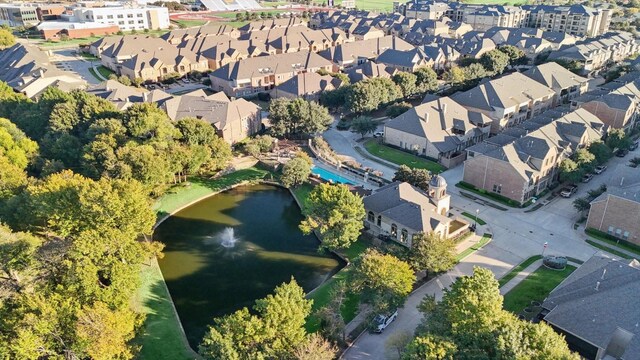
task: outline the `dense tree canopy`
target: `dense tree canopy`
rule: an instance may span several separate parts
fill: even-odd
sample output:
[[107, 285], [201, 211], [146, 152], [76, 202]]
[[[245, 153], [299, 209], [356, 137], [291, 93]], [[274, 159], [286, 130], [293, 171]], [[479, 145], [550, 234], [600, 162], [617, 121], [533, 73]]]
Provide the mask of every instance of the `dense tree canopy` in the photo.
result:
[[5, 29], [0, 29], [0, 50], [14, 45], [16, 42], [16, 40], [14, 36], [9, 30]]
[[409, 168], [409, 167], [405, 165], [401, 165], [398, 169], [394, 175], [393, 181], [407, 182], [412, 185], [417, 187], [424, 191], [428, 191], [429, 183], [432, 176], [428, 170], [424, 169]]
[[298, 155], [287, 162], [283, 167], [281, 181], [285, 187], [294, 187], [302, 184], [307, 182], [309, 177], [311, 173], [311, 168], [312, 164], [311, 159], [307, 156]]
[[579, 359], [577, 355], [570, 352], [563, 337], [555, 332], [549, 325], [542, 323], [535, 324], [517, 319], [514, 315], [502, 309], [502, 297], [499, 292], [498, 283], [489, 269], [475, 268], [473, 275], [459, 278], [445, 291], [441, 302], [436, 304], [432, 296], [428, 298], [421, 308], [425, 312], [425, 318], [417, 331], [417, 338], [409, 345], [405, 354], [405, 359], [417, 359], [426, 354], [434, 358], [449, 359], [469, 359], [473, 358], [496, 359]]
[[372, 111], [377, 109], [381, 106], [390, 103], [394, 101], [402, 96], [402, 91], [399, 86], [394, 83], [391, 79], [381, 78], [371, 78], [356, 83], [349, 87], [346, 98], [346, 107], [351, 111], [357, 113], [362, 113]]
[[364, 225], [365, 212], [362, 200], [358, 195], [350, 192], [346, 185], [320, 184], [313, 189], [308, 198], [308, 205], [303, 211], [306, 218], [300, 223], [300, 228], [304, 233], [308, 234], [315, 230], [319, 231], [322, 241], [322, 247], [331, 250], [342, 248], [347, 248], [356, 241]]
[[425, 270], [429, 273], [446, 271], [452, 268], [456, 263], [455, 240], [442, 237], [434, 233], [418, 233], [412, 240], [408, 261], [414, 270], [419, 271]]
[[326, 108], [314, 102], [308, 102], [300, 98], [292, 100], [284, 98], [271, 100], [269, 107], [269, 115], [272, 125], [271, 131], [276, 136], [286, 137], [297, 136], [307, 136], [325, 131], [333, 121]]

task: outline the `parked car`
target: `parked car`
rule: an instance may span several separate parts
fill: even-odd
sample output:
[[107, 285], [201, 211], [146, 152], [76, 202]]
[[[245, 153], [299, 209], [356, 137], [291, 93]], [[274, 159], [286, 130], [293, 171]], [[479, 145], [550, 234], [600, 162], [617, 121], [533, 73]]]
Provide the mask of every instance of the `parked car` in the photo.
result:
[[375, 132], [373, 135], [374, 138], [383, 137], [384, 135], [384, 133], [382, 132]]
[[587, 183], [593, 178], [593, 174], [589, 173], [583, 175], [582, 180], [583, 183]]
[[620, 157], [625, 157], [629, 152], [629, 150], [625, 149], [620, 149], [615, 152], [615, 156]]
[[382, 333], [397, 317], [398, 313], [396, 309], [394, 312], [388, 315], [379, 314], [373, 319], [374, 332], [378, 333]]
[[635, 142], [634, 142], [630, 145], [629, 150], [629, 151], [633, 151], [637, 149], [639, 146], [639, 142], [637, 141]]
[[578, 187], [575, 185], [568, 185], [561, 190], [560, 195], [561, 196], [565, 198], [569, 198], [576, 192]]
[[596, 174], [600, 174], [606, 170], [607, 168], [607, 166], [605, 165], [601, 165], [596, 167], [595, 166], [594, 173]]

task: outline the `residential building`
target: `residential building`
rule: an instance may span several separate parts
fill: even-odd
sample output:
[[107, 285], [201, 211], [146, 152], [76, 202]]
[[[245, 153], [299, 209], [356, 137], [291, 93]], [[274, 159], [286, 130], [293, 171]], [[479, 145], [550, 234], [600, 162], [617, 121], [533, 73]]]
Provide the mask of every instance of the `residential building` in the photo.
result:
[[635, 38], [630, 34], [622, 32], [610, 32], [594, 38], [590, 38], [579, 42], [572, 46], [564, 47], [550, 53], [548, 58], [549, 60], [560, 59], [568, 61], [578, 61], [582, 66], [583, 74], [590, 74], [599, 70], [603, 67], [609, 64], [621, 61], [635, 53], [638, 52], [638, 44]]
[[464, 163], [463, 181], [475, 187], [507, 198], [523, 204], [547, 189], [551, 184], [557, 181], [559, 164], [565, 159], [570, 157], [575, 151], [601, 139], [604, 134], [605, 126], [596, 116], [583, 109], [579, 109], [572, 112], [565, 113], [552, 110], [518, 125], [467, 149], [467, 159]]
[[364, 25], [360, 26], [356, 26], [353, 30], [349, 32], [349, 35], [353, 37], [357, 41], [361, 41], [374, 39], [383, 37], [385, 35], [384, 31], [380, 29], [373, 26]]
[[321, 92], [333, 90], [339, 87], [342, 81], [329, 75], [323, 75], [313, 72], [309, 72], [307, 73], [300, 73], [286, 81], [275, 87], [270, 93], [273, 98], [280, 98], [282, 97], [292, 99], [301, 98], [307, 101], [316, 101], [320, 99]]
[[489, 137], [491, 118], [481, 113], [468, 110], [448, 97], [441, 97], [411, 108], [403, 114], [386, 122], [384, 129], [384, 142], [393, 146], [419, 154], [436, 160], [446, 167], [452, 167], [462, 162], [466, 157], [465, 148], [481, 142]]
[[445, 14], [449, 7], [448, 3], [433, 1], [413, 1], [405, 3], [401, 3], [396, 1], [393, 4], [393, 10], [395, 13], [399, 13], [409, 18], [415, 19], [434, 20], [440, 20]]
[[220, 25], [209, 24], [201, 26], [183, 29], [174, 29], [162, 35], [161, 38], [176, 46], [182, 43], [195, 39], [210, 37], [216, 37], [224, 35], [231, 39], [236, 39], [240, 37], [241, 33], [237, 28], [226, 25]]
[[135, 103], [143, 102], [148, 91], [144, 89], [125, 85], [115, 80], [107, 80], [98, 85], [92, 86], [87, 89], [87, 93], [88, 93], [109, 101], [120, 110], [124, 110]]
[[554, 90], [557, 104], [566, 104], [571, 102], [571, 100], [587, 92], [588, 90], [588, 79], [577, 75], [568, 70], [562, 66], [554, 62], [550, 62], [540, 65], [534, 66], [522, 74]]
[[548, 87], [518, 72], [485, 82], [470, 90], [453, 94], [452, 99], [472, 111], [483, 113], [492, 119], [491, 132], [496, 134], [508, 127], [516, 125], [551, 108], [555, 103], [555, 91]]
[[4, 81], [16, 91], [24, 94], [30, 98], [37, 98], [47, 87], [52, 86], [60, 88], [62, 90], [67, 91], [86, 88], [86, 82], [78, 75], [74, 73], [58, 69], [54, 64], [50, 63], [48, 55], [35, 46], [26, 44], [14, 44], [16, 45], [0, 51], [0, 81]]
[[127, 4], [122, 6], [84, 7], [78, 6], [72, 9], [74, 21], [83, 22], [93, 22], [108, 25], [117, 25], [122, 31], [152, 29], [165, 29], [169, 28], [170, 24], [168, 9], [165, 7], [161, 7], [148, 5], [144, 6]]
[[429, 67], [433, 68], [435, 64], [435, 61], [427, 56], [423, 50], [419, 48], [415, 48], [407, 51], [392, 49], [387, 49], [376, 58], [376, 63], [383, 64], [388, 67], [396, 69], [399, 71], [410, 72], [414, 72], [418, 69], [424, 67]]
[[319, 52], [318, 54], [332, 62], [335, 66], [333, 71], [337, 71], [342, 68], [354, 65], [362, 64], [368, 60], [373, 60], [388, 49], [399, 50], [404, 51], [413, 50], [414, 46], [399, 38], [394, 36], [384, 36], [384, 37], [368, 40], [342, 44]]
[[292, 17], [286, 18], [264, 20], [251, 22], [239, 28], [240, 33], [251, 33], [249, 32], [268, 30], [278, 28], [288, 28], [300, 26], [307, 27], [307, 21], [300, 17]]
[[258, 10], [263, 8], [254, 0], [199, 0], [199, 3], [206, 8], [211, 11], [229, 11], [252, 10]]
[[332, 71], [332, 64], [324, 58], [312, 52], [298, 52], [249, 58], [225, 65], [210, 74], [211, 86], [214, 91], [224, 91], [228, 96], [239, 97], [249, 96], [269, 91], [300, 73], [313, 72], [323, 69], [327, 71]]
[[598, 230], [625, 241], [638, 245], [640, 245], [640, 173], [637, 168], [628, 167], [627, 164], [620, 164], [607, 169], [608, 183], [613, 185], [607, 187], [607, 191], [592, 201], [587, 218], [586, 227]]
[[[364, 207], [367, 214], [365, 225], [368, 231], [376, 235], [388, 236], [390, 239], [410, 248], [414, 237], [420, 233], [428, 233], [432, 232], [440, 236], [448, 238], [456, 236], [467, 230], [468, 223], [447, 216], [450, 205], [450, 196], [447, 192], [447, 184], [443, 176], [437, 175], [430, 180], [427, 193], [405, 182], [395, 182], [377, 189], [370, 195], [363, 198]], [[463, 226], [457, 229], [450, 225], [455, 221], [460, 221]]]
[[640, 261], [633, 259], [622, 259], [599, 252], [575, 270], [552, 291], [543, 302], [540, 317], [557, 331], [564, 335], [570, 349], [579, 353], [582, 358], [595, 360], [608, 359], [636, 359], [640, 353], [640, 308], [637, 303], [637, 296], [640, 292]]
[[610, 9], [596, 9], [579, 4], [565, 6], [543, 5], [535, 5], [523, 6], [529, 13], [529, 18], [528, 27], [540, 28], [546, 31], [554, 31], [567, 33], [579, 37], [593, 37], [607, 32], [611, 19]]
[[392, 69], [387, 68], [384, 64], [378, 64], [372, 61], [367, 61], [360, 65], [347, 68], [344, 72], [349, 78], [352, 84], [366, 79], [373, 78], [390, 78], [394, 75], [396, 71]]
[[261, 115], [261, 108], [255, 104], [242, 99], [230, 100], [222, 92], [207, 96], [202, 90], [190, 94], [168, 98], [160, 97], [159, 107], [165, 111], [172, 120], [176, 121], [188, 117], [194, 117], [210, 123], [216, 130], [217, 134], [229, 144], [234, 144], [262, 130]]
[[485, 31], [495, 26], [504, 27], [517, 28], [526, 26], [526, 21], [528, 17], [528, 12], [519, 7], [511, 6], [489, 6], [473, 7], [469, 6], [462, 10], [462, 15], [459, 20], [451, 18], [452, 20], [459, 21], [469, 24], [477, 31]]
[[[638, 121], [640, 90], [640, 80], [637, 79], [640, 73], [632, 72], [612, 82], [602, 85], [598, 88], [583, 95], [572, 99], [571, 108], [584, 108], [600, 118], [608, 127], [613, 128], [629, 130], [637, 125]], [[630, 81], [624, 81], [625, 78]]]

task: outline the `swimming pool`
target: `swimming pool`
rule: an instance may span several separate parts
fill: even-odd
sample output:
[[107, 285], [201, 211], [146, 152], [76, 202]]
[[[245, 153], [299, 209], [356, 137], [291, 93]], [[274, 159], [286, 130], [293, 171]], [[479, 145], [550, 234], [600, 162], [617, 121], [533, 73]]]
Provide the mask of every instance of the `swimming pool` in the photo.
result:
[[333, 183], [338, 183], [354, 185], [356, 184], [352, 181], [344, 177], [334, 173], [326, 170], [322, 168], [316, 167], [314, 166], [312, 169], [312, 173], [317, 175], [321, 178], [325, 180], [335, 182]]

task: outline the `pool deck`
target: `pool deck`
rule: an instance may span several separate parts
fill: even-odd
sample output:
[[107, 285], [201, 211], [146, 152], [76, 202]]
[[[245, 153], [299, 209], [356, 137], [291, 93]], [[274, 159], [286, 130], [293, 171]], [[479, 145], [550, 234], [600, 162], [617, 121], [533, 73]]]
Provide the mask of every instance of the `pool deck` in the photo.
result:
[[365, 182], [355, 177], [350, 174], [346, 173], [328, 165], [316, 159], [313, 159], [314, 163], [314, 166], [324, 170], [338, 175], [348, 180], [357, 186], [361, 186], [366, 189], [370, 190], [374, 190], [379, 188], [373, 184]]

